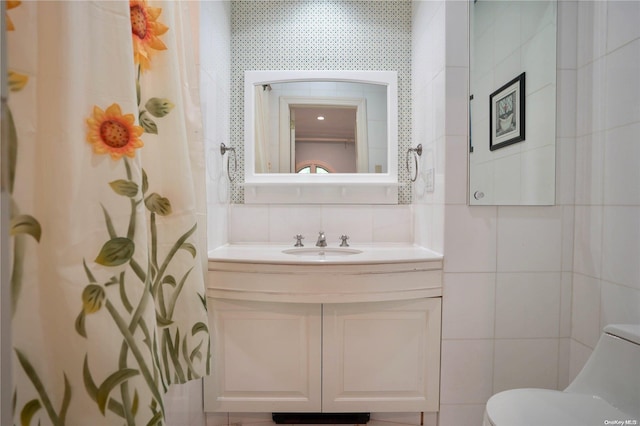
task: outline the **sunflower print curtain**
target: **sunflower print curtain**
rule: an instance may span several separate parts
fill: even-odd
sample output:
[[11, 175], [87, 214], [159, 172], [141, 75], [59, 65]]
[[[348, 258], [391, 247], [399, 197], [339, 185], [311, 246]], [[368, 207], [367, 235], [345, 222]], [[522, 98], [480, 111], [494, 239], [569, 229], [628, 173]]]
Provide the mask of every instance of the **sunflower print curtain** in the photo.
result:
[[210, 351], [204, 288], [205, 257], [204, 167], [194, 58], [190, 56], [188, 13], [180, 2], [120, 1], [7, 1], [5, 14], [10, 94], [6, 111], [9, 189], [11, 197], [11, 269], [13, 348], [13, 408], [15, 425], [165, 425], [163, 395], [170, 384], [182, 383], [208, 374]]

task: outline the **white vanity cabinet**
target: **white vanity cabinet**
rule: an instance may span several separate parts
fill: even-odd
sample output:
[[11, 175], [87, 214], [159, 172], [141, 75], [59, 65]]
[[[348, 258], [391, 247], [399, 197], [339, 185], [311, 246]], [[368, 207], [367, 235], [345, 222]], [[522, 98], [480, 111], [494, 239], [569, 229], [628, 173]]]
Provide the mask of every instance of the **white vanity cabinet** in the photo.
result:
[[404, 412], [437, 411], [439, 404], [441, 306], [441, 259], [398, 261], [389, 265], [339, 262], [333, 263], [279, 264], [273, 260], [264, 263], [225, 259], [209, 261], [208, 307], [212, 346], [212, 375], [205, 378], [205, 411], [224, 412]]
[[230, 412], [275, 412], [287, 411], [321, 412], [321, 304], [282, 303], [229, 300], [208, 298], [210, 329], [212, 333], [213, 374], [205, 380], [205, 411]]
[[438, 411], [441, 298], [427, 298], [404, 301], [336, 304], [309, 304], [237, 301], [209, 298], [209, 305], [213, 347], [213, 363], [212, 376], [206, 379], [205, 411], [230, 412], [391, 412]]
[[425, 298], [404, 301], [338, 304], [323, 305], [322, 374], [322, 412], [405, 412], [438, 411], [439, 400], [441, 298]]

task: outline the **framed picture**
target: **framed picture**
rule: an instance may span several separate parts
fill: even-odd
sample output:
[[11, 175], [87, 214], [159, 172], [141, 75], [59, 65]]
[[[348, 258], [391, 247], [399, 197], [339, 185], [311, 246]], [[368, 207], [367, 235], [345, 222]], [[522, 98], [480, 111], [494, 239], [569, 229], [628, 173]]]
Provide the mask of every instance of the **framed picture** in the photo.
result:
[[490, 95], [490, 150], [493, 151], [515, 143], [521, 141], [525, 140], [525, 74], [524, 72], [501, 87]]

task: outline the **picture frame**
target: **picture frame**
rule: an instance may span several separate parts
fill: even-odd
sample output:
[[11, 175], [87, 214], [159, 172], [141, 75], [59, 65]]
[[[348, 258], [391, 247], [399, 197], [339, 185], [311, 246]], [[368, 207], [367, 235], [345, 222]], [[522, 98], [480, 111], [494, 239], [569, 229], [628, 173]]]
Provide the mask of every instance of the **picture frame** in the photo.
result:
[[492, 93], [489, 98], [490, 104], [490, 137], [489, 142], [491, 151], [525, 140], [525, 71]]

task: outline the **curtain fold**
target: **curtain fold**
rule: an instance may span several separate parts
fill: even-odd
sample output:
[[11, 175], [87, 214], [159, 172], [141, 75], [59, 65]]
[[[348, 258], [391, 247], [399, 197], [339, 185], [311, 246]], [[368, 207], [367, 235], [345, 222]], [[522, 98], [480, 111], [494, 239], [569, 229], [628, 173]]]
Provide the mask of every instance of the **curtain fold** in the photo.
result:
[[187, 13], [179, 2], [129, 1], [35, 2], [7, 1], [7, 45], [10, 90], [9, 157], [12, 205], [11, 232], [15, 424], [92, 425], [164, 425], [163, 394], [171, 383], [182, 383], [208, 374], [210, 354], [204, 283], [206, 264], [203, 145], [197, 82]]
[[255, 169], [256, 173], [263, 173], [270, 172], [268, 161], [268, 153], [270, 130], [270, 88], [264, 87], [257, 87], [255, 91]]

